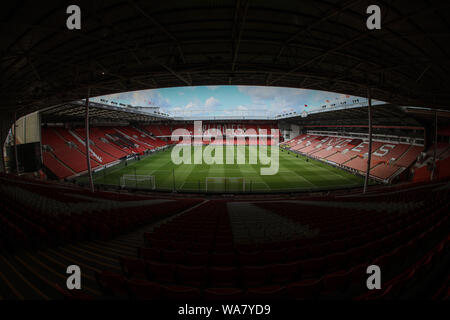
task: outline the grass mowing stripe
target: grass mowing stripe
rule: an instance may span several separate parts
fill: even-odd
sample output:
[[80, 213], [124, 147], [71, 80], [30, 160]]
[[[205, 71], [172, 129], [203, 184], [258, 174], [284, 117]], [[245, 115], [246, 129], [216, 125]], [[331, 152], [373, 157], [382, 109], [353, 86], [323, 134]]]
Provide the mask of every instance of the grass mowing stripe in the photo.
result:
[[[308, 170], [314, 170], [313, 168], [323, 171], [323, 175], [316, 173], [314, 175], [322, 176], [322, 179], [317, 179], [318, 182], [324, 182], [332, 179], [327, 178], [328, 175], [331, 174], [338, 177], [347, 181], [351, 184], [344, 183], [340, 183], [337, 185], [348, 185], [352, 186], [355, 185], [359, 185], [358, 180], [361, 181], [360, 177], [352, 175], [351, 173], [348, 173], [341, 170], [315, 160], [311, 160], [307, 162], [312, 166], [309, 166]], [[296, 159], [287, 155], [289, 158], [285, 159], [291, 162], [295, 161]], [[307, 158], [302, 156], [302, 160]], [[323, 185], [323, 183], [320, 184]]]
[[[264, 185], [265, 189], [266, 190], [270, 191], [273, 189], [273, 185], [269, 185], [270, 183], [268, 176], [266, 176], [260, 175], [260, 170], [261, 168], [259, 164], [249, 164], [248, 167], [252, 170], [254, 174], [251, 178], [251, 191], [256, 190], [260, 189], [259, 188], [255, 188], [253, 187], [259, 184], [260, 184]], [[250, 159], [250, 154], [254, 155], [259, 151], [252, 148], [247, 148], [248, 156]]]
[[[245, 150], [245, 164], [237, 164], [237, 155], [239, 148], [235, 146], [234, 158], [235, 164], [220, 164], [208, 165], [204, 163], [200, 164], [186, 164], [176, 165], [171, 162], [171, 150], [165, 150], [112, 172], [106, 173], [105, 181], [109, 184], [118, 184], [121, 176], [125, 174], [133, 174], [136, 167], [136, 174], [155, 176], [157, 189], [166, 190], [173, 190], [173, 171], [175, 171], [175, 178], [177, 190], [195, 191], [204, 191], [206, 177], [245, 177], [247, 192], [251, 182], [253, 191], [296, 190], [303, 191], [308, 189], [344, 187], [350, 187], [362, 185], [362, 178], [322, 162], [311, 160], [305, 162], [305, 157], [284, 151], [279, 153], [279, 170], [277, 174], [261, 176], [260, 171], [261, 167], [270, 167], [261, 163], [249, 164], [250, 151], [259, 153], [259, 149], [253, 150], [246, 145]], [[194, 152], [190, 152], [192, 161]], [[226, 153], [225, 147], [223, 151], [224, 157]], [[267, 151], [270, 155], [270, 146]]]

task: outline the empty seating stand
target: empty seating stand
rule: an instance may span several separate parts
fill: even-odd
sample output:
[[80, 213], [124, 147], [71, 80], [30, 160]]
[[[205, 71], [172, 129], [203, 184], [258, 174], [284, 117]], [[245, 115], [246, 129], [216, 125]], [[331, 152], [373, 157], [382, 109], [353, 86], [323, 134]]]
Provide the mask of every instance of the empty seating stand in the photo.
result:
[[411, 146], [395, 163], [396, 166], [403, 167], [408, 167], [412, 165], [417, 159], [417, 158], [422, 151], [423, 151], [423, 147], [417, 146]]
[[[78, 149], [76, 145], [70, 145], [68, 141], [65, 140], [52, 129], [50, 128], [42, 128], [42, 144], [45, 145], [50, 146], [51, 151], [56, 158], [61, 161], [67, 166], [75, 172], [79, 173], [83, 172], [87, 170], [87, 163], [85, 155]], [[91, 166], [94, 168], [100, 165], [91, 158]]]
[[75, 172], [65, 165], [59, 160], [50, 152], [48, 151], [43, 151], [43, 164], [48, 168], [59, 178], [66, 178], [75, 175]]
[[[99, 163], [103, 165], [108, 164], [114, 162], [118, 160], [118, 158], [113, 155], [106, 152], [104, 150], [97, 146], [97, 144], [103, 145], [103, 143], [99, 143], [98, 139], [93, 139], [95, 136], [95, 132], [93, 135], [90, 131], [90, 141], [92, 142], [90, 145], [91, 152], [96, 153], [94, 154], [98, 157], [95, 158]], [[72, 131], [72, 134], [74, 134], [84, 141], [85, 141], [85, 129], [83, 128], [79, 128]], [[85, 148], [84, 144], [83, 147]]]
[[95, 127], [90, 129], [90, 139], [93, 140], [98, 148], [118, 159], [125, 157], [129, 154], [128, 153], [122, 150], [115, 145], [115, 144], [108, 140], [106, 133], [101, 127]]
[[[133, 154], [140, 153], [160, 147], [165, 146], [165, 142], [156, 138], [149, 136], [135, 128], [129, 127], [114, 128], [110, 127], [92, 127], [90, 130], [90, 156], [92, 168], [111, 164], [121, 159]], [[45, 166], [60, 179], [66, 178], [87, 171], [85, 139], [85, 128], [76, 128], [71, 130], [59, 127], [57, 128], [42, 128], [42, 144], [49, 147], [44, 147], [43, 159]]]
[[[405, 191], [387, 197], [383, 196], [368, 198], [349, 198], [345, 201], [371, 202], [403, 203], [408, 210], [400, 209], [393, 212], [366, 209], [363, 203], [360, 209], [340, 209], [332, 207], [306, 205], [290, 202], [254, 202], [254, 204], [290, 219], [296, 223], [306, 224], [321, 231], [315, 237], [245, 245], [234, 242], [226, 211], [226, 201], [210, 201], [155, 228], [153, 232], [144, 234], [147, 247], [139, 248], [135, 257], [121, 257], [123, 279], [130, 292], [124, 298], [137, 299], [176, 299], [180, 297], [188, 297], [194, 300], [220, 301], [221, 299], [238, 300], [265, 299], [288, 299], [377, 298], [367, 294], [365, 282], [367, 278], [366, 269], [369, 264], [380, 264], [383, 269], [383, 281], [391, 287], [397, 286], [395, 292], [401, 295], [403, 281], [415, 282], [409, 275], [412, 269], [425, 264], [431, 269], [431, 256], [441, 258], [448, 243], [449, 218], [447, 213], [450, 195], [448, 191], [434, 191], [425, 198], [423, 190], [412, 192]], [[415, 285], [422, 286], [418, 280]]]
[[[2, 175], [0, 187], [0, 250], [10, 253], [27, 249], [26, 262], [31, 268], [38, 267], [40, 253], [55, 261], [71, 252], [82, 257], [98, 250], [82, 263], [90, 268], [95, 262], [94, 273], [85, 280], [98, 284], [98, 291], [90, 289], [90, 294], [121, 299], [135, 299], [206, 300], [210, 301], [233, 300], [239, 301], [289, 299], [387, 299], [392, 298], [444, 296], [442, 286], [448, 277], [449, 257], [448, 216], [450, 193], [441, 183], [423, 186], [399, 187], [387, 191], [379, 190], [364, 196], [334, 194], [305, 202], [294, 199], [288, 201], [264, 197], [264, 201], [248, 200], [252, 205], [264, 209], [269, 215], [285, 219], [293, 225], [308, 226], [308, 230], [293, 238], [283, 234], [276, 241], [268, 236], [263, 239], [250, 238], [245, 242], [236, 240], [228, 209], [230, 200], [175, 199], [168, 197], [164, 203], [139, 203], [156, 198], [135, 195], [100, 192], [92, 194], [83, 189]], [[147, 232], [138, 231], [123, 242], [129, 241], [131, 249], [126, 256], [116, 246], [113, 253], [102, 252], [98, 246], [112, 244], [108, 240], [147, 224], [154, 226]], [[383, 290], [368, 293], [366, 267], [372, 264], [380, 265], [383, 271]], [[90, 299], [85, 291], [75, 296], [64, 290], [57, 290], [66, 299]], [[85, 201], [85, 209], [72, 212], [69, 205]], [[106, 261], [117, 261], [113, 270], [101, 270]], [[93, 201], [93, 197], [103, 199], [114, 199], [114, 202]], [[48, 275], [41, 274], [39, 282]], [[49, 253], [42, 249], [52, 247]], [[134, 203], [124, 207], [119, 204]], [[256, 220], [254, 228], [261, 225]], [[81, 241], [79, 246], [70, 245]], [[140, 234], [142, 241], [135, 238]]]
[[[303, 134], [283, 144], [291, 150], [319, 160], [329, 162], [340, 166], [345, 169], [358, 172], [363, 175], [367, 170], [368, 142], [360, 139], [356, 139], [311, 135]], [[388, 180], [403, 169], [410, 167], [415, 161], [424, 147], [402, 144], [374, 141], [372, 142], [371, 176], [387, 182]]]
[[[115, 204], [111, 205], [104, 201], [99, 202], [87, 201], [84, 210], [67, 212], [71, 204], [79, 204], [82, 200], [74, 195], [82, 196], [91, 193], [86, 190], [72, 187], [63, 188], [50, 184], [44, 184], [34, 181], [19, 180], [0, 175], [1, 186], [0, 191], [0, 217], [2, 221], [3, 232], [0, 238], [6, 245], [5, 249], [12, 251], [19, 249], [52, 246], [64, 243], [90, 239], [108, 239], [143, 225], [175, 214], [200, 202], [195, 199], [173, 200], [168, 201], [162, 206], [158, 204], [145, 204], [141, 205], [135, 200], [143, 200], [147, 198], [105, 193], [97, 193], [96, 196], [107, 199], [115, 199]], [[136, 204], [132, 206], [121, 207], [120, 202], [134, 200]], [[22, 190], [22, 196], [9, 192], [13, 187]]]

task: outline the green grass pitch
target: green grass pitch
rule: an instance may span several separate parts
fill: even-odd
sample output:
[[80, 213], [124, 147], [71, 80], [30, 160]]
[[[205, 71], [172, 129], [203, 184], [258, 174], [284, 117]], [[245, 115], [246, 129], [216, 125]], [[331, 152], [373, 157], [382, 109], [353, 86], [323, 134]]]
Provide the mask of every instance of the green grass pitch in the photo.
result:
[[[175, 165], [171, 159], [171, 149], [155, 153], [141, 160], [130, 162], [126, 165], [120, 164], [116, 166], [94, 174], [94, 184], [120, 185], [120, 178], [124, 175], [149, 175], [154, 176], [156, 189], [172, 191], [174, 187], [178, 191], [204, 192], [206, 187], [206, 177], [243, 177], [245, 181], [245, 187], [241, 181], [227, 181], [212, 183], [208, 183], [208, 191], [217, 192], [237, 192], [241, 191], [254, 192], [298, 191], [355, 187], [363, 185], [363, 178], [327, 164], [304, 157], [285, 150], [279, 152], [279, 169], [277, 175], [260, 175], [260, 167], [269, 167], [258, 163], [254, 165], [248, 163], [249, 147], [245, 147], [246, 157], [246, 164], [225, 164], [221, 165], [217, 164], [212, 165], [204, 164], [185, 164]], [[136, 187], [146, 187], [145, 182], [139, 182]], [[126, 184], [132, 188], [135, 182], [131, 181]], [[235, 159], [237, 156], [238, 147], [235, 147]], [[225, 157], [225, 147], [223, 151]]]

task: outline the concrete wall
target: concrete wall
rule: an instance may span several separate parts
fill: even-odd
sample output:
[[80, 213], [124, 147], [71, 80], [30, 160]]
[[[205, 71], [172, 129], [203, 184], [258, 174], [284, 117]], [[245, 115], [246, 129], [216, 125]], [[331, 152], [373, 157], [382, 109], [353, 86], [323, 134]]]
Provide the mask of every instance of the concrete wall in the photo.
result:
[[6, 163], [6, 155], [4, 147], [6, 142], [7, 136], [12, 126], [13, 122], [13, 117], [9, 115], [1, 115], [0, 118], [0, 139], [1, 143], [0, 154], [0, 172], [5, 172], [4, 164]]
[[298, 125], [292, 124], [291, 125], [290, 139], [292, 139], [299, 135], [300, 133], [300, 127]]

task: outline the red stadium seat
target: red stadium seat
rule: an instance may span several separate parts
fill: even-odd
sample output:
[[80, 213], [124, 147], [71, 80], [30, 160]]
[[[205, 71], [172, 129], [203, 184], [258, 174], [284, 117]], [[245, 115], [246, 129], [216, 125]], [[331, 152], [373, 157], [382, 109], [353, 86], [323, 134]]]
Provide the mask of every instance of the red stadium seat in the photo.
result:
[[164, 262], [168, 263], [179, 264], [184, 264], [185, 262], [185, 255], [184, 251], [176, 250], [161, 250], [161, 255], [164, 261]]
[[286, 287], [277, 285], [273, 286], [256, 288], [249, 288], [247, 294], [246, 298], [251, 299], [249, 300], [266, 301], [281, 300], [286, 298]]
[[241, 289], [237, 288], [208, 288], [203, 291], [203, 299], [206, 301], [218, 302], [242, 300], [245, 296], [243, 291]]
[[204, 266], [208, 265], [209, 261], [209, 256], [208, 252], [193, 252], [187, 251], [185, 254], [187, 264], [193, 266]]
[[346, 267], [348, 259], [348, 254], [345, 252], [338, 252], [340, 253], [331, 254], [327, 256], [326, 257], [327, 272], [333, 271], [340, 270]]
[[193, 266], [187, 266], [177, 265], [176, 270], [178, 280], [181, 284], [190, 286], [201, 287], [205, 285], [207, 280], [207, 275], [205, 267]]
[[163, 295], [165, 299], [184, 302], [185, 301], [196, 301], [201, 299], [201, 294], [199, 289], [190, 287], [180, 286], [170, 285], [172, 286], [167, 286], [163, 287]]
[[348, 286], [349, 294], [354, 296], [363, 292], [367, 291], [366, 281], [367, 279], [367, 275], [366, 271], [368, 266], [365, 262], [364, 264], [357, 265], [351, 269], [348, 273], [349, 277], [349, 281]]
[[80, 290], [70, 290], [61, 288], [58, 284], [53, 285], [61, 294], [65, 300], [74, 301], [88, 301], [93, 300], [93, 297], [86, 294], [87, 293], [80, 292]]
[[324, 270], [326, 265], [326, 258], [314, 258], [312, 259], [308, 259], [301, 262], [300, 270], [302, 279], [304, 279], [314, 277], [321, 274]]
[[94, 272], [97, 283], [104, 294], [105, 295], [111, 297], [124, 297], [128, 295], [128, 292], [126, 286], [126, 279], [121, 275], [113, 272], [107, 271], [101, 272]]
[[261, 259], [263, 264], [282, 263], [285, 261], [286, 255], [286, 250], [282, 249], [278, 250], [267, 250], [261, 253]]
[[242, 272], [243, 282], [246, 287], [252, 287], [264, 285], [269, 282], [270, 272], [270, 267], [268, 266], [247, 266], [242, 268]]
[[138, 248], [138, 257], [139, 257], [145, 260], [158, 261], [160, 261], [161, 257], [160, 250], [157, 248], [140, 248], [142, 247]]
[[133, 298], [137, 300], [156, 300], [161, 299], [161, 295], [162, 289], [158, 283], [141, 280], [127, 280], [127, 286]]
[[343, 271], [339, 271], [334, 273], [328, 274], [323, 278], [323, 285], [322, 296], [326, 298], [327, 297], [335, 298], [339, 297], [343, 297], [347, 289], [349, 281], [350, 276], [350, 272]]
[[310, 250], [309, 247], [294, 247], [290, 249], [289, 249], [286, 254], [288, 262], [289, 261], [296, 261], [304, 258], [309, 255]]
[[[236, 232], [236, 245], [228, 240], [233, 227], [247, 224], [234, 218], [227, 201], [235, 204], [240, 197], [223, 200], [177, 199], [183, 195], [165, 198], [152, 204], [160, 196], [109, 192], [92, 192], [63, 183], [61, 187], [19, 178], [11, 179], [0, 173], [0, 181], [5, 188], [0, 188], [0, 249], [6, 252], [27, 249], [26, 265], [34, 269], [34, 263], [58, 263], [58, 256], [70, 259], [82, 259], [81, 263], [96, 271], [100, 265], [117, 269], [117, 255], [132, 254], [119, 258], [123, 275], [112, 272], [94, 273], [100, 290], [96, 290], [87, 283], [86, 288], [91, 293], [98, 292], [108, 298], [122, 298], [147, 299], [191, 297], [217, 299], [221, 296], [231, 298], [275, 299], [279, 297], [305, 299], [330, 299], [341, 298], [388, 299], [435, 296], [445, 276], [445, 263], [447, 263], [449, 218], [448, 214], [450, 194], [443, 181], [425, 185], [377, 187], [364, 196], [357, 191], [331, 193], [326, 197], [308, 194], [283, 196], [267, 201], [267, 195], [255, 197], [242, 194], [244, 200], [274, 218], [289, 220], [292, 226], [308, 226], [299, 240], [287, 235], [280, 235], [281, 240], [267, 243], [262, 240], [258, 245], [239, 245]], [[368, 293], [366, 268], [372, 264], [381, 266], [383, 291]], [[134, 232], [111, 241], [98, 241], [99, 237], [125, 233], [143, 226], [154, 231], [145, 235], [149, 248], [137, 247], [143, 243]], [[191, 241], [181, 240], [189, 234], [201, 250], [205, 245], [213, 251], [195, 252], [184, 248], [191, 248]], [[27, 287], [24, 280], [34, 283], [33, 274], [24, 273], [17, 288], [20, 292]], [[61, 294], [68, 299], [81, 299], [63, 290]], [[5, 191], [9, 188], [25, 191], [13, 195]], [[82, 212], [76, 212], [72, 203], [81, 204]], [[54, 244], [50, 251], [40, 249]], [[14, 201], [17, 196], [27, 201]], [[83, 241], [77, 250], [76, 241]], [[15, 267], [17, 262], [12, 261], [10, 266]], [[69, 246], [59, 245], [69, 241]], [[160, 288], [167, 285], [169, 291]], [[106, 207], [102, 205], [113, 199]]]
[[191, 246], [191, 250], [194, 252], [209, 252], [212, 248], [212, 247], [211, 243], [205, 242], [206, 243], [201, 243], [194, 242]]
[[245, 244], [241, 243], [239, 244], [235, 244], [235, 247], [237, 251], [249, 253], [256, 252], [259, 250], [258, 245], [259, 244]]
[[147, 270], [145, 261], [146, 260], [127, 257], [122, 257], [120, 258], [120, 262], [122, 269], [122, 271], [125, 276], [129, 278], [136, 278], [147, 279]]
[[211, 265], [216, 266], [231, 267], [236, 265], [235, 257], [236, 258], [234, 253], [216, 253], [216, 252], [211, 254]]
[[304, 299], [308, 300], [317, 299], [318, 295], [322, 288], [322, 279], [309, 279], [298, 282], [294, 283], [288, 285], [286, 289], [286, 293], [289, 299]]
[[211, 285], [215, 287], [236, 287], [239, 283], [240, 279], [239, 274], [239, 269], [232, 267], [213, 267], [208, 269], [210, 280]]
[[297, 260], [297, 262], [278, 264], [273, 265], [269, 268], [271, 269], [272, 281], [274, 283], [287, 283], [295, 281], [299, 276], [299, 271], [301, 266], [301, 262]]
[[239, 251], [237, 257], [238, 261], [241, 266], [245, 266], [246, 265], [248, 266], [257, 265], [261, 263], [261, 252], [251, 252]]
[[233, 250], [234, 249], [233, 244], [232, 242], [219, 242], [214, 245], [214, 251], [218, 253], [231, 253]]
[[150, 280], [162, 283], [175, 283], [175, 277], [173, 267], [173, 265], [164, 263], [148, 262], [147, 261], [147, 266], [149, 278]]

